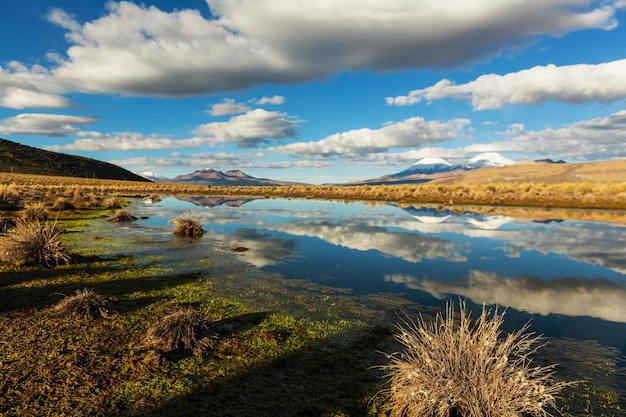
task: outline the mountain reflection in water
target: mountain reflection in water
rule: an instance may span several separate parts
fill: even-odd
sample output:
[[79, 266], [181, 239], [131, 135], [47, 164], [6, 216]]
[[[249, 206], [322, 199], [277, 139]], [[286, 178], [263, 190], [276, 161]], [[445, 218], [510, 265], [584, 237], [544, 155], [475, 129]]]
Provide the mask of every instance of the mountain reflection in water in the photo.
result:
[[229, 248], [244, 247], [248, 250], [237, 255], [256, 267], [291, 278], [304, 279], [350, 290], [355, 294], [394, 293], [421, 304], [441, 306], [446, 299], [464, 298], [478, 305], [495, 304], [509, 309], [508, 315], [516, 316], [523, 321], [533, 318], [533, 329], [548, 336], [555, 335], [580, 339], [593, 339], [626, 351], [626, 229], [623, 225], [554, 219], [548, 222], [536, 222], [497, 215], [487, 215], [426, 207], [399, 207], [394, 205], [269, 199], [243, 200], [216, 199], [182, 202], [168, 199], [144, 209], [151, 216], [144, 224], [167, 227], [167, 220], [186, 211], [194, 212], [209, 232], [205, 237]]

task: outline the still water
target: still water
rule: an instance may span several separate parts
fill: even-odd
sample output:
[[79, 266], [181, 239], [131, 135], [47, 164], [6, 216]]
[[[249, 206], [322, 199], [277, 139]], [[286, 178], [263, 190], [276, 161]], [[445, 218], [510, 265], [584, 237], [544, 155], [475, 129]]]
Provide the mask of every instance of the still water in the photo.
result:
[[531, 319], [531, 331], [551, 337], [594, 342], [626, 355], [626, 226], [609, 223], [553, 220], [538, 222], [507, 217], [421, 207], [401, 207], [391, 204], [350, 203], [316, 200], [259, 199], [253, 200], [227, 200], [215, 198], [187, 198], [186, 201], [168, 198], [153, 204], [143, 203], [134, 210], [145, 218], [136, 223], [144, 228], [171, 231], [169, 220], [188, 212], [201, 219], [209, 239], [227, 248], [245, 248], [236, 255], [263, 271], [343, 289], [357, 295], [392, 293], [422, 305], [443, 307], [446, 300], [465, 300], [476, 308], [485, 304], [506, 307], [507, 325], [517, 329]]

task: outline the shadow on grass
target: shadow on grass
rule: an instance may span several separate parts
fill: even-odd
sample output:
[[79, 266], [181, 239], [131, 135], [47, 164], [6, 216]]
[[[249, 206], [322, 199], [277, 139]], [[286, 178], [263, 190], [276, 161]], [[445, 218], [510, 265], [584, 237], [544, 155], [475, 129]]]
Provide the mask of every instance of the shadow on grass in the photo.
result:
[[[124, 299], [126, 295], [137, 291], [146, 292], [157, 291], [197, 280], [201, 275], [195, 272], [158, 276], [147, 274], [142, 275], [141, 268], [130, 268], [126, 270], [114, 265], [99, 265], [94, 263], [62, 268], [43, 269], [31, 268], [0, 273], [0, 313], [16, 310], [28, 310], [34, 308], [44, 308], [57, 303], [64, 296], [71, 296], [78, 290], [85, 288], [92, 288], [97, 293], [109, 299], [115, 299], [110, 307], [126, 312], [141, 308], [160, 300], [165, 297], [144, 297], [136, 299]], [[127, 278], [122, 278], [130, 270], [141, 271], [140, 275]], [[97, 280], [100, 275], [108, 275], [112, 277], [105, 280]], [[61, 283], [57, 280], [63, 277], [69, 278]], [[45, 284], [46, 279], [51, 282]]]
[[248, 416], [266, 417], [285, 416], [320, 417], [343, 416], [366, 416], [372, 405], [371, 399], [381, 388], [383, 381], [383, 372], [375, 368], [386, 360], [378, 351], [391, 337], [391, 332], [377, 326], [352, 331], [312, 345], [307, 348], [242, 371], [233, 376], [207, 380], [197, 380], [195, 388], [190, 394], [173, 399], [156, 409], [141, 409], [125, 415], [134, 416], [217, 416], [223, 417]]

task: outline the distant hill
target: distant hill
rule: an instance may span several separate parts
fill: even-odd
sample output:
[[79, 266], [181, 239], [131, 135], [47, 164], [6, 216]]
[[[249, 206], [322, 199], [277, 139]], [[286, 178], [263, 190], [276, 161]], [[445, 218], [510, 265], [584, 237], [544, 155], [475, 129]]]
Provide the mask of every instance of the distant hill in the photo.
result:
[[301, 183], [280, 181], [262, 178], [258, 178], [250, 176], [239, 170], [231, 170], [224, 172], [215, 170], [210, 168], [206, 168], [192, 173], [175, 177], [166, 181], [169, 183], [185, 183], [198, 185], [217, 186], [272, 186], [295, 185], [304, 185]]
[[574, 183], [587, 182], [626, 182], [626, 159], [621, 160], [581, 163], [547, 162], [547, 161], [518, 164], [502, 167], [493, 167], [480, 169], [445, 178], [435, 179], [429, 183], [433, 184], [482, 184], [498, 182], [531, 183], [537, 183], [542, 182], [548, 184], [570, 182]]
[[48, 151], [20, 144], [0, 138], [0, 172], [8, 172], [28, 174], [107, 179], [150, 182], [150, 180], [118, 166], [108, 163], [88, 158]]

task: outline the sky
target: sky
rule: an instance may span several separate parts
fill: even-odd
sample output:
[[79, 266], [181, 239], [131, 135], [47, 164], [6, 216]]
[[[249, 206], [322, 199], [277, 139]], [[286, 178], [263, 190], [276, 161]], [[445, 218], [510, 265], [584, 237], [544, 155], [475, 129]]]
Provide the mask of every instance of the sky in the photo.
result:
[[396, 173], [429, 156], [460, 164], [483, 152], [497, 152], [514, 161], [550, 158], [581, 162], [626, 158], [626, 0], [213, 0], [147, 1], [3, 0], [0, 4], [0, 137], [26, 145], [111, 162], [137, 173], [152, 173], [170, 178], [205, 168], [223, 170], [240, 169], [252, 176], [315, 184], [347, 182]]

